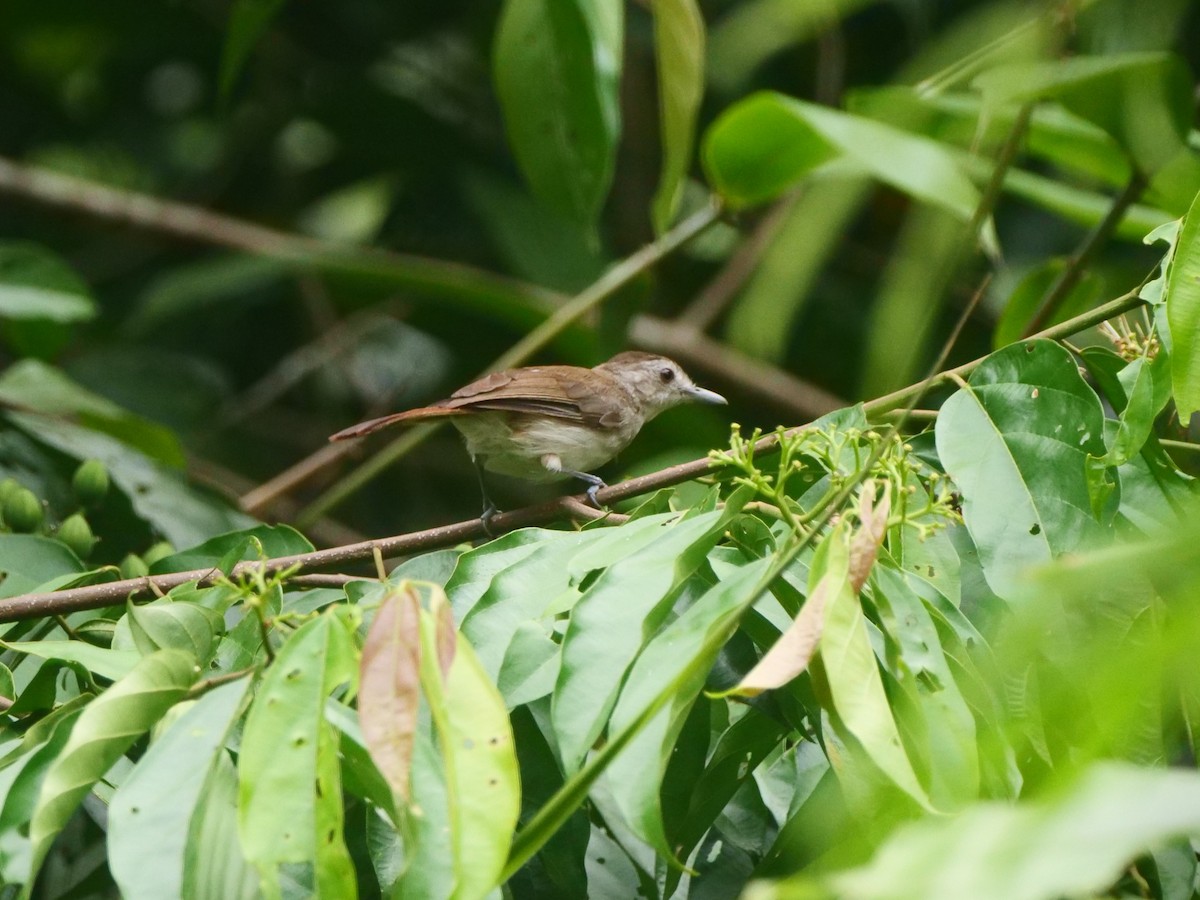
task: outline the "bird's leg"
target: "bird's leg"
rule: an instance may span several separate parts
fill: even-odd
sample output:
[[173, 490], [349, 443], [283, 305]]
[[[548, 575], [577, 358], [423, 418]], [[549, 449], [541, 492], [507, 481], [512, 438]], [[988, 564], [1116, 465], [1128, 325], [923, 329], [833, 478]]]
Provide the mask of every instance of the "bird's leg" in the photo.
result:
[[494, 536], [490, 526], [491, 519], [500, 511], [489, 496], [485, 480], [483, 466], [477, 457], [471, 456], [474, 466], [483, 502], [483, 509], [480, 517], [485, 531], [490, 536]]
[[540, 462], [548, 471], [570, 476], [581, 480], [589, 485], [585, 492], [588, 499], [593, 506], [598, 509], [602, 508], [596, 496], [598, 490], [607, 486], [605, 482], [597, 476], [591, 474], [563, 468], [560, 456], [554, 454], [546, 454], [541, 457]]
[[592, 474], [568, 470], [563, 470], [563, 473], [570, 475], [585, 482], [589, 485], [585, 492], [588, 499], [592, 506], [598, 509], [603, 508], [596, 496], [598, 490], [607, 486], [603, 480]]

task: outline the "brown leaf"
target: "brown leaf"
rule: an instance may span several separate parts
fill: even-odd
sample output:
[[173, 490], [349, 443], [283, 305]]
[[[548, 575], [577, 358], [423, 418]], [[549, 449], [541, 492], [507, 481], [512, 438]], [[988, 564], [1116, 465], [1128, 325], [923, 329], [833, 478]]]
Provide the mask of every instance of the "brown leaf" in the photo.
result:
[[431, 611], [436, 619], [436, 642], [439, 667], [443, 681], [446, 679], [454, 659], [457, 645], [457, 632], [449, 600], [440, 588], [436, 588], [431, 605]]
[[782, 686], [801, 674], [808, 666], [819, 644], [824, 622], [824, 611], [831, 592], [839, 588], [834, 578], [827, 574], [820, 579], [791, 625], [731, 693], [752, 697], [766, 690]]
[[384, 597], [364, 643], [360, 667], [360, 690], [358, 700], [358, 711], [365, 741], [372, 759], [396, 795], [405, 802], [409, 801], [412, 760], [420, 692], [419, 679], [419, 597], [414, 587], [405, 583]]
[[883, 496], [876, 506], [874, 499], [876, 489], [874, 481], [867, 481], [863, 486], [860, 497], [859, 514], [861, 528], [854, 533], [850, 546], [849, 579], [855, 594], [862, 589], [878, 556], [878, 551], [886, 535], [888, 518], [890, 514], [890, 491], [885, 483]]

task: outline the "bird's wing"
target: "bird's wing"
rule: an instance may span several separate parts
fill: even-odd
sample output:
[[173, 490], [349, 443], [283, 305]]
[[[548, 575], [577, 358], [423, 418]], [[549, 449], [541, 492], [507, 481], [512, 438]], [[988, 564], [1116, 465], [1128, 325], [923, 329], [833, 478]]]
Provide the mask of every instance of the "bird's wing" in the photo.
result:
[[573, 366], [544, 366], [505, 371], [491, 374], [462, 388], [439, 406], [457, 410], [490, 410], [542, 415], [568, 420], [592, 427], [616, 427], [622, 420], [620, 412], [622, 402], [626, 399], [624, 389], [606, 374]]

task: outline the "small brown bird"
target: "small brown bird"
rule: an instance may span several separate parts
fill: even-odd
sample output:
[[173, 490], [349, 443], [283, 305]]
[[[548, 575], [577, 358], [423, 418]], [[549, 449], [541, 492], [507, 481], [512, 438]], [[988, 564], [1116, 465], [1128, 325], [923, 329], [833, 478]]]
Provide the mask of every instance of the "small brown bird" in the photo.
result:
[[715, 392], [697, 387], [676, 362], [655, 354], [627, 351], [593, 368], [566, 366], [540, 366], [512, 369], [490, 374], [456, 391], [450, 398], [427, 406], [363, 422], [330, 436], [331, 442], [360, 437], [395, 424], [406, 424], [430, 419], [449, 418], [463, 435], [469, 455], [476, 466], [485, 503], [484, 521], [496, 512], [483, 483], [483, 469], [540, 483], [573, 477], [588, 483], [587, 496], [597, 506], [596, 493], [605, 483], [589, 471], [610, 461], [634, 439], [644, 424], [665, 410], [689, 400], [722, 405], [727, 400]]

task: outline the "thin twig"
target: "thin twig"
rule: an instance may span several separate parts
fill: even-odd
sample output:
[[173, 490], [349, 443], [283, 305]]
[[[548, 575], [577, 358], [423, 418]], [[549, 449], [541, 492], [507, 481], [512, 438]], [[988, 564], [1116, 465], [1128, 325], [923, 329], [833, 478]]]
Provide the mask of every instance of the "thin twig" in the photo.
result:
[[[654, 241], [614, 265], [592, 284], [559, 308], [486, 368], [482, 374], [521, 365], [562, 333], [574, 322], [591, 311], [678, 248], [706, 230], [719, 220], [721, 208], [715, 199]], [[403, 455], [421, 443], [438, 426], [427, 424], [409, 430], [326, 490], [301, 512], [296, 521], [299, 526], [323, 516], [362, 488]]]
[[757, 269], [766, 250], [773, 242], [801, 195], [801, 191], [794, 191], [778, 201], [759, 221], [757, 225], [738, 246], [718, 273], [700, 292], [676, 319], [681, 327], [688, 326], [702, 333], [712, 325]]
[[1115, 198], [1104, 217], [1093, 227], [1057, 278], [1026, 328], [1024, 336], [1043, 329], [1079, 282], [1095, 255], [1111, 236], [1130, 207], [1140, 198], [1148, 183], [1148, 177], [1135, 167], [1125, 187]]

